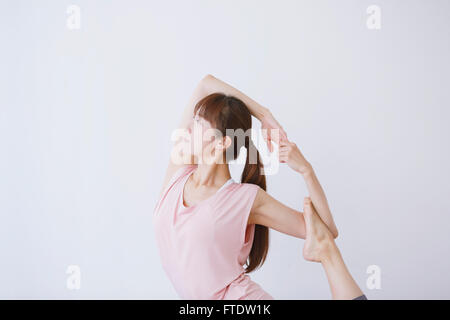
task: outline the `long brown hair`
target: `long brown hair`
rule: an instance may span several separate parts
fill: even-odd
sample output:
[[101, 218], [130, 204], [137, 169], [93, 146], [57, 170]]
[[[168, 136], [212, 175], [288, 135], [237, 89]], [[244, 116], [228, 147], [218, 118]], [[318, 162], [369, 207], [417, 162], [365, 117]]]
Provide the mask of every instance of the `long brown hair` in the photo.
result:
[[[252, 116], [246, 104], [236, 97], [217, 92], [209, 95], [201, 99], [195, 106], [194, 113], [210, 122], [213, 127], [221, 132], [224, 138], [231, 129], [235, 131], [240, 129], [248, 133], [252, 127]], [[245, 135], [244, 139], [240, 139], [235, 135], [231, 136], [232, 144], [226, 151], [227, 160], [236, 160], [243, 145], [247, 150], [247, 155], [245, 164], [241, 178], [241, 183], [247, 183], [256, 184], [264, 190], [266, 190], [266, 180], [263, 174], [263, 164], [259, 152], [251, 140], [251, 136]], [[262, 266], [266, 258], [269, 247], [269, 230], [266, 226], [255, 224], [255, 232], [252, 247], [249, 255], [245, 272], [248, 273]], [[256, 161], [250, 159], [250, 155], [256, 155]]]

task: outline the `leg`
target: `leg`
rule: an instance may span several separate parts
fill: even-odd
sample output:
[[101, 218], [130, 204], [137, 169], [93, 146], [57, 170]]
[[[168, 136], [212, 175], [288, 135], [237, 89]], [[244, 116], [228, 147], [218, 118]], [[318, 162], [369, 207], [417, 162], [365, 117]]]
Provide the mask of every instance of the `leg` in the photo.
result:
[[345, 264], [338, 248], [334, 241], [332, 234], [320, 218], [314, 208], [310, 198], [305, 198], [304, 205], [304, 216], [306, 224], [306, 239], [303, 251], [304, 258], [309, 261], [321, 262], [327, 276], [333, 299], [349, 299], [362, 300], [367, 299], [352, 277]]

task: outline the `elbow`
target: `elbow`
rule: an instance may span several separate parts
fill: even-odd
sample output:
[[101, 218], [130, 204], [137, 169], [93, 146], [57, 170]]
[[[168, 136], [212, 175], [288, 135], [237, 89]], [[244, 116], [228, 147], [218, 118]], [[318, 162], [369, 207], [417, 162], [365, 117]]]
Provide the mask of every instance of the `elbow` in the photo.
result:
[[211, 80], [215, 78], [214, 76], [210, 74], [206, 74], [202, 79], [203, 82]]
[[206, 74], [201, 80], [199, 84], [200, 87], [203, 92], [203, 95], [207, 95], [207, 94], [211, 93], [211, 88], [213, 88], [213, 82], [215, 79], [215, 77], [214, 76], [210, 74]]
[[338, 237], [339, 233], [337, 229], [338, 228], [334, 228], [334, 231], [332, 233], [334, 239], [336, 239]]

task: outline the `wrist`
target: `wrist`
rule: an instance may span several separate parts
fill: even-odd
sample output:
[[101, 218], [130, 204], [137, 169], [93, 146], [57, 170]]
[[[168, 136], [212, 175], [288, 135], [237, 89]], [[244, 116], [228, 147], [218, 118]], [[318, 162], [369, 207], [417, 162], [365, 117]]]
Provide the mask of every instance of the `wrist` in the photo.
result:
[[267, 117], [272, 114], [271, 113], [269, 109], [265, 107], [261, 106], [260, 106], [255, 113], [255, 117], [262, 122], [263, 118]]
[[306, 162], [306, 163], [299, 166], [298, 167], [296, 171], [301, 174], [305, 177], [311, 176], [314, 172], [312, 167], [310, 163]]

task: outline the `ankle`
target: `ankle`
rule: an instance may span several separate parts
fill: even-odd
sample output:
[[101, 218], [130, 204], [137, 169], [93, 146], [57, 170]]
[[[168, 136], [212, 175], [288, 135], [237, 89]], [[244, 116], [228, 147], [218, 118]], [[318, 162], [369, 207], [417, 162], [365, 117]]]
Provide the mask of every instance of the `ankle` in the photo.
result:
[[323, 263], [331, 264], [335, 261], [340, 258], [340, 252], [337, 246], [334, 241], [327, 241], [327, 242], [324, 246], [322, 262]]

